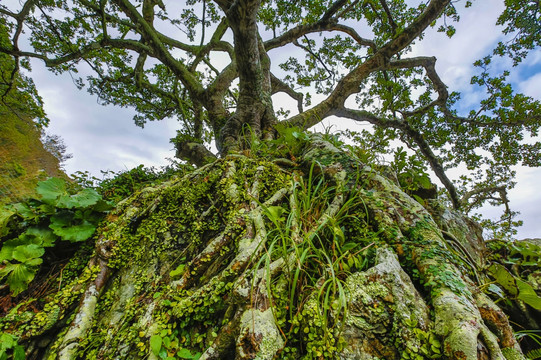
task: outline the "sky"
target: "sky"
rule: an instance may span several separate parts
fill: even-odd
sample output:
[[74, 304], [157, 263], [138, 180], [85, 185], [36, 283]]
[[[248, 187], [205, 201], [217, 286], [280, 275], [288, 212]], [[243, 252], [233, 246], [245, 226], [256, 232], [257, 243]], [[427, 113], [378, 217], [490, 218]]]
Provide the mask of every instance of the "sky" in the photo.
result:
[[[148, 122], [144, 128], [136, 127], [132, 119], [134, 112], [130, 109], [99, 105], [96, 98], [84, 91], [77, 90], [69, 74], [56, 76], [45, 69], [41, 63], [34, 61], [31, 75], [45, 104], [45, 109], [51, 121], [48, 132], [62, 136], [73, 158], [67, 161], [64, 166], [69, 175], [77, 171], [88, 171], [98, 178], [102, 177], [101, 170], [123, 171], [142, 164], [157, 167], [169, 164], [168, 158], [174, 158], [174, 151], [169, 139], [175, 136], [178, 123], [173, 119], [156, 122]], [[437, 56], [436, 69], [451, 91], [461, 91], [463, 100], [462, 106], [472, 105], [481, 98], [470, 85], [470, 79], [474, 72], [473, 62], [489, 54], [494, 46], [501, 38], [501, 28], [495, 27], [497, 17], [503, 10], [503, 0], [477, 0], [469, 10], [459, 3], [457, 7], [461, 16], [455, 36], [451, 39], [433, 29], [427, 32], [425, 38], [414, 47], [413, 55]], [[519, 229], [518, 238], [541, 237], [541, 193], [538, 189], [541, 169], [517, 168], [517, 185], [509, 194], [513, 209], [520, 211], [524, 226]], [[519, 68], [512, 69], [511, 77], [515, 89], [537, 99], [541, 99], [541, 49], [537, 49]], [[333, 125], [334, 129], [352, 128], [354, 123], [341, 121], [333, 123], [325, 122], [325, 126]], [[486, 216], [497, 218], [500, 211], [484, 207], [483, 212]]]

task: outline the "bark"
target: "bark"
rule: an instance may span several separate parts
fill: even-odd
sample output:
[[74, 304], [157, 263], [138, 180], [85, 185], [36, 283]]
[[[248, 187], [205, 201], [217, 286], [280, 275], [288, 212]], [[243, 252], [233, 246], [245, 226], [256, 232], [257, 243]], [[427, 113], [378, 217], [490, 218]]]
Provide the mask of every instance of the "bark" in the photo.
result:
[[506, 315], [481, 289], [486, 282], [481, 269], [486, 266], [485, 247], [477, 224], [433, 200], [425, 207], [408, 196], [396, 184], [315, 134], [294, 155], [296, 161], [272, 160], [272, 155], [231, 155], [202, 166], [186, 176], [146, 189], [121, 202], [100, 228], [91, 260], [85, 268], [83, 256], [76, 255], [62, 274], [67, 280], [43, 293], [23, 293], [19, 305], [7, 310], [0, 322], [3, 331], [18, 336], [30, 359], [158, 358], [249, 359], [377, 359], [414, 359], [435, 358], [458, 359], [524, 359]]

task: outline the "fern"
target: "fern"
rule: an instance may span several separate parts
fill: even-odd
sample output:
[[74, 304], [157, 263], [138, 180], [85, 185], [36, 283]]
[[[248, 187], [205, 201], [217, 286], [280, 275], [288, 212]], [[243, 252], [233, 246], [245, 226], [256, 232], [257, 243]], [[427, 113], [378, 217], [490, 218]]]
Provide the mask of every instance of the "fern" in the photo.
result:
[[539, 349], [535, 349], [528, 352], [526, 354], [527, 359], [533, 360], [537, 359], [541, 359], [541, 348], [537, 348]]

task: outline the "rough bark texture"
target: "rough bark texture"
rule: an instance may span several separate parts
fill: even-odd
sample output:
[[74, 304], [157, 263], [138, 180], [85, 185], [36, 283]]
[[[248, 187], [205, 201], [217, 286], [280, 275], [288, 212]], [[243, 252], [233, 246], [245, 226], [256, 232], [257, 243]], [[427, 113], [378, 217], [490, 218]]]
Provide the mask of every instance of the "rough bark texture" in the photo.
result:
[[41, 296], [30, 294], [15, 307], [8, 309], [0, 321], [3, 331], [19, 336], [29, 359], [135, 359], [139, 358], [266, 359], [429, 359], [524, 359], [506, 315], [479, 287], [478, 269], [485, 265], [484, 246], [478, 226], [470, 220], [433, 202], [427, 209], [404, 193], [396, 184], [317, 135], [312, 135], [298, 154], [289, 154], [296, 162], [283, 159], [274, 162], [257, 155], [258, 148], [244, 155], [231, 155], [199, 168], [186, 176], [140, 192], [120, 203], [100, 228], [92, 254], [82, 248], [60, 274], [64, 280]]

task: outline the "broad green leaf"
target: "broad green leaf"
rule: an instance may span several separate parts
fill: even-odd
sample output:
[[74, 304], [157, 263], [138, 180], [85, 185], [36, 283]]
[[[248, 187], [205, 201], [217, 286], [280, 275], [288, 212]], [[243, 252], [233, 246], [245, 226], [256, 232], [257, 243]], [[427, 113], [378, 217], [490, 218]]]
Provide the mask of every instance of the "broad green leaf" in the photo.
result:
[[498, 283], [512, 295], [515, 296], [518, 294], [518, 288], [516, 284], [516, 278], [503, 266], [498, 264], [494, 264], [489, 267], [489, 270], [492, 274]]
[[36, 244], [31, 244], [27, 245], [22, 245], [15, 248], [12, 253], [13, 259], [23, 263], [27, 262], [33, 259], [40, 258], [45, 252], [44, 248]]
[[504, 266], [498, 264], [494, 264], [489, 267], [489, 270], [493, 275], [498, 283], [502, 285], [507, 291], [518, 299], [523, 301], [537, 310], [541, 310], [541, 298], [537, 294], [530, 284], [512, 275]]
[[162, 345], [162, 337], [158, 335], [152, 335], [150, 339], [150, 347], [154, 355], [158, 356]]
[[74, 216], [73, 212], [69, 211], [63, 211], [56, 214], [50, 218], [50, 223], [49, 228], [50, 228], [54, 230], [57, 228], [62, 228], [71, 225], [74, 220]]
[[111, 210], [114, 206], [110, 203], [100, 198], [100, 199], [92, 208], [94, 211], [99, 212], [103, 212]]
[[8, 262], [4, 268], [0, 270], [0, 279], [8, 276], [6, 281], [12, 291], [14, 296], [27, 289], [28, 284], [33, 280], [35, 275], [37, 271], [37, 268], [32, 266], [28, 266], [24, 263], [13, 264]]
[[31, 236], [39, 240], [39, 244], [40, 244], [44, 247], [53, 247], [57, 237], [51, 229], [47, 228], [30, 227], [26, 230], [24, 234]]
[[27, 220], [31, 220], [36, 218], [38, 216], [37, 215], [29, 205], [25, 203], [18, 203], [13, 205], [14, 208], [20, 216]]
[[20, 238], [12, 239], [4, 242], [0, 251], [0, 262], [4, 260], [13, 260], [13, 252], [17, 247], [33, 244], [39, 241], [32, 237], [28, 239]]
[[170, 273], [170, 277], [172, 277], [172, 278], [176, 277], [184, 272], [185, 264], [180, 264], [180, 265], [175, 268], [177, 269], [172, 270]]
[[266, 214], [269, 219], [274, 222], [278, 222], [281, 218], [282, 214], [284, 213], [285, 209], [280, 206], [270, 206], [266, 208]]
[[518, 299], [523, 301], [532, 307], [537, 310], [541, 310], [541, 297], [539, 297], [531, 285], [524, 281], [518, 279], [517, 284], [519, 291]]
[[50, 204], [42, 203], [38, 208], [39, 212], [43, 215], [53, 215], [55, 214], [57, 210], [56, 206]]
[[73, 242], [80, 242], [86, 240], [92, 236], [96, 228], [97, 227], [88, 221], [84, 221], [80, 224], [74, 225], [63, 225], [56, 222], [54, 225], [52, 221], [50, 227], [55, 232], [53, 233], [59, 236], [64, 240], [67, 240]]
[[13, 355], [13, 359], [16, 360], [25, 360], [25, 351], [23, 346], [17, 345], [14, 348]]
[[51, 178], [44, 181], [39, 182], [36, 189], [37, 193], [41, 195], [41, 199], [45, 202], [49, 203], [53, 202], [62, 195], [66, 195], [66, 186], [65, 181], [59, 178]]
[[17, 343], [16, 339], [13, 335], [6, 333], [0, 333], [0, 350], [10, 349], [16, 345]]
[[8, 226], [9, 222], [15, 213], [15, 211], [9, 208], [5, 207], [1, 208], [0, 209], [0, 237], [2, 237], [8, 234], [9, 230]]
[[193, 359], [194, 357], [190, 351], [188, 349], [182, 348], [177, 352], [177, 356], [183, 359]]
[[63, 196], [58, 200], [57, 205], [58, 207], [71, 209], [74, 208], [86, 208], [93, 205], [97, 204], [98, 201], [101, 200], [101, 196], [93, 189], [84, 189], [76, 194], [69, 196]]

